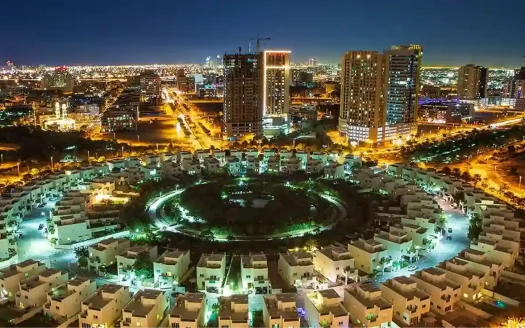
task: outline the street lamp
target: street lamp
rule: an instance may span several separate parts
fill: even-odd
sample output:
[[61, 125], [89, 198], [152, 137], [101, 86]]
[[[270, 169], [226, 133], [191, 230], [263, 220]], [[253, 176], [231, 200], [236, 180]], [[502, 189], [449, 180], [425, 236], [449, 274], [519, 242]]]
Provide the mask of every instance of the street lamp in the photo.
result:
[[519, 187], [521, 190], [521, 186], [522, 176], [519, 176]]
[[50, 157], [51, 166], [51, 170], [54, 171], [53, 158], [53, 156]]
[[20, 175], [20, 162], [18, 162], [17, 165], [17, 171], [19, 177]]
[[137, 143], [141, 142], [140, 141], [140, 136], [141, 135], [137, 134]]

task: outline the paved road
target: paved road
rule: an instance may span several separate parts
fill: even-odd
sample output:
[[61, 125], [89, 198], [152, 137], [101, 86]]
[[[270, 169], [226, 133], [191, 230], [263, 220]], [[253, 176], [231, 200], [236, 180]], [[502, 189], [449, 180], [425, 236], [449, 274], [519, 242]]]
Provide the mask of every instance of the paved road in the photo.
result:
[[44, 229], [38, 230], [40, 224], [46, 225], [46, 215], [48, 216], [56, 202], [48, 201], [45, 207], [41, 208], [37, 207], [29, 215], [25, 217], [20, 225], [19, 232], [23, 234], [23, 238], [17, 240], [19, 262], [29, 259], [38, 260], [51, 267], [64, 270], [68, 268], [70, 263], [76, 262], [76, 258], [73, 251], [57, 249], [53, 248], [44, 234]]
[[[435, 266], [441, 262], [454, 257], [464, 249], [469, 247], [470, 241], [467, 236], [469, 224], [468, 218], [459, 210], [451, 208], [449, 203], [446, 202], [441, 199], [435, 198], [441, 207], [447, 218], [447, 227], [452, 228], [453, 232], [449, 235], [453, 236], [451, 241], [444, 238], [438, 241], [436, 248], [414, 263], [413, 265], [417, 266], [419, 270]], [[414, 273], [407, 270], [407, 268], [405, 268], [395, 272], [385, 272], [383, 276], [378, 278], [376, 282], [381, 282], [399, 276], [408, 276]]]

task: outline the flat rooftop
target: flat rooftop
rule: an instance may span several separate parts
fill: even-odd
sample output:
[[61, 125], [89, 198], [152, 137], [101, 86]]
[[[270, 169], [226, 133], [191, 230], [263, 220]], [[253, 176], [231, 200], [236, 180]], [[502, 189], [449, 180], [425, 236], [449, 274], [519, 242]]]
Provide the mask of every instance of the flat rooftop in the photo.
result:
[[370, 284], [371, 285], [360, 285], [344, 289], [348, 292], [348, 293], [354, 297], [357, 301], [368, 309], [376, 307], [380, 307], [378, 308], [383, 309], [391, 308], [392, 306], [385, 298], [381, 297], [368, 298], [361, 294], [358, 290], [359, 288], [366, 292], [375, 292], [379, 291], [379, 289]]
[[93, 295], [84, 300], [81, 304], [87, 305], [91, 309], [99, 310], [101, 309], [111, 302], [115, 298], [108, 297], [104, 294], [114, 294], [122, 288], [126, 288], [126, 287], [113, 284], [105, 284]]
[[[266, 307], [271, 318], [277, 318], [281, 317], [286, 320], [299, 320], [299, 316], [297, 312], [294, 308], [296, 305], [297, 294], [293, 293], [281, 293], [283, 294], [267, 295], [263, 296]], [[285, 303], [293, 303], [293, 307], [289, 308], [283, 308], [279, 309], [278, 302]]]
[[154, 300], [158, 298], [159, 296], [164, 294], [164, 292], [156, 290], [144, 289], [146, 290], [141, 290], [136, 293], [133, 297], [131, 301], [123, 308], [124, 312], [131, 312], [132, 316], [145, 317], [153, 310], [155, 304], [144, 304], [142, 299], [147, 299]]
[[313, 265], [312, 259], [312, 255], [308, 253], [304, 252], [296, 252], [292, 253], [280, 254], [290, 266], [308, 266]]
[[[327, 314], [331, 313], [334, 317], [348, 315], [348, 311], [344, 307], [338, 294], [332, 289], [327, 289], [320, 291], [310, 293], [306, 295], [317, 310], [320, 315]], [[324, 299], [332, 300], [336, 299], [336, 301], [331, 301], [325, 302]], [[322, 298], [317, 297], [317, 295], [321, 296]]]
[[404, 290], [395, 286], [393, 280], [404, 285], [409, 285], [416, 284], [416, 281], [408, 277], [404, 276], [399, 276], [401, 277], [396, 277], [391, 280], [388, 280], [382, 283], [384, 285], [399, 294], [406, 298], [407, 300], [411, 300], [415, 298], [421, 299], [421, 300], [430, 298], [430, 295], [422, 291], [416, 287], [409, 290]]
[[211, 254], [202, 254], [197, 266], [198, 267], [221, 268], [220, 267], [220, 265], [213, 263], [207, 263], [210, 262], [221, 262], [225, 258], [225, 254], [221, 253], [221, 254], [217, 253], [213, 253]]
[[[170, 317], [177, 317], [181, 319], [181, 321], [195, 321], [199, 317], [199, 313], [205, 310], [205, 305], [203, 306], [201, 305], [206, 295], [202, 293], [187, 293], [177, 297], [174, 305], [170, 313]], [[191, 306], [187, 305], [191, 304]]]
[[[239, 294], [237, 295], [232, 295], [228, 297], [219, 297], [219, 302], [220, 306], [219, 313], [219, 317], [222, 319], [231, 319], [232, 321], [241, 322], [248, 321], [248, 311], [249, 313], [248, 304], [248, 294]], [[246, 304], [246, 311], [235, 311], [234, 305], [239, 304]]]

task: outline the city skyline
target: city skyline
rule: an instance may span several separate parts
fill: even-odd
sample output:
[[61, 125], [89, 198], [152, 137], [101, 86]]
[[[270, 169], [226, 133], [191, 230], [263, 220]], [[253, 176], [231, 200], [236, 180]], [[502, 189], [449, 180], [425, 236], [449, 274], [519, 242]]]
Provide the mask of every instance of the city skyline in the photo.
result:
[[[303, 62], [314, 56], [322, 63], [340, 63], [342, 55], [347, 51], [356, 50], [382, 51], [395, 44], [422, 44], [425, 48], [424, 66], [460, 66], [470, 63], [492, 67], [518, 67], [523, 65], [524, 46], [519, 43], [519, 13], [525, 9], [525, 4], [516, 0], [512, 10], [491, 7], [490, 12], [484, 9], [488, 1], [463, 1], [451, 7], [446, 4], [430, 2], [418, 4], [402, 1], [393, 6], [385, 0], [352, 4], [339, 1], [327, 9], [323, 3], [308, 0], [299, 5], [292, 3], [281, 3], [274, 0], [245, 9], [236, 1], [221, 4], [206, 0], [198, 5], [189, 3], [175, 4], [163, 1], [148, 4], [152, 10], [146, 11], [142, 2], [134, 1], [124, 3], [114, 1], [110, 4], [95, 1], [92, 5], [95, 10], [86, 10], [57, 1], [27, 5], [19, 3], [10, 4], [11, 12], [23, 12], [32, 19], [26, 24], [18, 24], [19, 15], [8, 15], [3, 19], [7, 30], [4, 42], [10, 46], [0, 49], [0, 61], [10, 60], [18, 65], [106, 65], [164, 63], [202, 63], [206, 57], [235, 51], [239, 46], [247, 50], [250, 39], [259, 35], [273, 39], [262, 44], [263, 49], [290, 49], [294, 55], [293, 62]], [[235, 24], [223, 24], [220, 19], [235, 14]], [[457, 20], [455, 13], [462, 11], [470, 12]], [[122, 23], [121, 17], [127, 22], [137, 19], [140, 24]], [[182, 26], [193, 26], [189, 30]], [[256, 46], [252, 40], [252, 50]]]

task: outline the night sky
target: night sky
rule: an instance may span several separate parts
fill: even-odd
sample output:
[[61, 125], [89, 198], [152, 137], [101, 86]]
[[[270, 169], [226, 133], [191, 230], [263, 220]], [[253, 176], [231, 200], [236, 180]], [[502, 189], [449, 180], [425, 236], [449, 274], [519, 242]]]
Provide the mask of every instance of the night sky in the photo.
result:
[[255, 1], [227, 0], [173, 0], [169, 1], [149, 0], [140, 1], [134, 0], [8, 0], [2, 7], [2, 44], [0, 48], [0, 61], [12, 60], [16, 65], [29, 64], [64, 65], [95, 64], [203, 63], [206, 57], [236, 50], [240, 46], [247, 50], [249, 39], [259, 34], [273, 38], [266, 46], [275, 49], [284, 48], [291, 49], [293, 62], [303, 61], [310, 57], [317, 57], [320, 62], [339, 63], [343, 52], [350, 50], [369, 49], [381, 51], [393, 44], [415, 43], [424, 45], [424, 65], [458, 65], [473, 63], [482, 65], [515, 67], [525, 65], [525, 37], [524, 33], [525, 0], [395, 0], [259, 0]]

